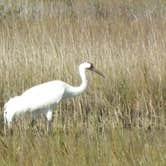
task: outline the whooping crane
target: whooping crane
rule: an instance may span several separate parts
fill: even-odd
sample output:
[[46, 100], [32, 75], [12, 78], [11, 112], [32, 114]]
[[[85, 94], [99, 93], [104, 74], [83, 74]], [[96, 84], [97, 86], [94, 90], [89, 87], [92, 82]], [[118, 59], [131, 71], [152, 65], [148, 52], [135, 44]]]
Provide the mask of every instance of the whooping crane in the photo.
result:
[[80, 86], [72, 86], [62, 81], [58, 80], [56, 80], [37, 85], [23, 92], [21, 96], [17, 96], [13, 98], [10, 99], [4, 106], [4, 123], [10, 128], [13, 120], [15, 116], [17, 116], [26, 112], [31, 112], [33, 120], [38, 116], [41, 114], [45, 115], [47, 119], [47, 131], [50, 127], [51, 123], [53, 114], [53, 110], [55, 109], [57, 104], [63, 99], [76, 96], [84, 92], [87, 87], [88, 82], [86, 76], [86, 70], [91, 70], [104, 77], [104, 75], [94, 67], [92, 63], [85, 62], [79, 65], [79, 73], [82, 80], [82, 82]]

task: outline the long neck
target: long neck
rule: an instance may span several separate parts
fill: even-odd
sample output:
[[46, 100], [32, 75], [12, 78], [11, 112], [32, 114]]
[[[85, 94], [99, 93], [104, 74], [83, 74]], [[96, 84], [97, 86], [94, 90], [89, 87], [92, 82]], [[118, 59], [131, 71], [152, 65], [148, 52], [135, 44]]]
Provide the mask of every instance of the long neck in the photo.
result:
[[79, 69], [79, 73], [82, 81], [80, 86], [73, 87], [75, 86], [70, 86], [68, 90], [69, 90], [70, 95], [75, 96], [79, 95], [80, 94], [85, 91], [85, 90], [87, 87], [88, 81], [86, 77], [85, 70], [87, 69], [80, 67]]

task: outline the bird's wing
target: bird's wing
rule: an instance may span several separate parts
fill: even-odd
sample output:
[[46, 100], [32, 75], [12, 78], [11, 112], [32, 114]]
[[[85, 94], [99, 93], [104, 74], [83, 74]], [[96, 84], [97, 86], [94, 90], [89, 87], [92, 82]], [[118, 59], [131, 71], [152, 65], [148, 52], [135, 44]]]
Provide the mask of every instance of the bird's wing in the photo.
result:
[[49, 107], [53, 105], [56, 105], [63, 97], [65, 89], [63, 86], [53, 86], [45, 87], [43, 86], [39, 92], [39, 88], [36, 92], [35, 90], [33, 91], [28, 91], [32, 93], [24, 93], [22, 96], [27, 102], [29, 106], [29, 109], [32, 111], [37, 109], [41, 109]]
[[4, 105], [4, 109], [5, 109], [10, 106], [11, 107], [13, 107], [15, 102], [16, 103], [17, 103], [19, 99], [19, 96], [17, 96], [10, 98]]
[[24, 112], [28, 110], [29, 110], [29, 106], [27, 100], [26, 100], [20, 96], [16, 96], [12, 98], [7, 101], [4, 106], [4, 112], [9, 112], [13, 114], [17, 114], [17, 113], [19, 114], [20, 112]]
[[64, 82], [60, 81], [55, 80], [57, 81], [52, 81], [37, 85], [32, 87], [33, 88], [27, 89], [24, 93], [23, 91], [22, 96], [29, 96], [36, 95], [40, 95], [44, 94], [49, 93], [52, 91], [52, 93], [56, 91], [59, 91], [59, 89], [64, 87]]

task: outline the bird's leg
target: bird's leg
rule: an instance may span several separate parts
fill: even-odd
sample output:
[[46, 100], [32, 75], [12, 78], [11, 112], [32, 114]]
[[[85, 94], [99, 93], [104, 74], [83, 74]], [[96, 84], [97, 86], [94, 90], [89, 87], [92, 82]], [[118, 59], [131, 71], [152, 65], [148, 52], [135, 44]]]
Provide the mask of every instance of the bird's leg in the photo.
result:
[[4, 134], [6, 137], [7, 133], [7, 127], [5, 123], [4, 125]]
[[52, 121], [47, 121], [47, 133], [50, 134], [51, 133]]
[[4, 132], [5, 136], [10, 135], [12, 136], [13, 135], [13, 131], [12, 126], [11, 124], [4, 124]]
[[13, 129], [11, 127], [9, 130], [10, 135], [12, 136], [13, 134]]
[[12, 135], [13, 134], [12, 125], [12, 115], [9, 119], [8, 117], [8, 121], [6, 117], [7, 113], [5, 110], [4, 115], [4, 135], [8, 135], [8, 134]]
[[54, 111], [50, 110], [49, 111], [48, 110], [46, 114], [47, 122], [47, 133], [50, 133], [51, 131], [51, 129], [52, 125], [51, 127], [52, 121], [53, 112]]

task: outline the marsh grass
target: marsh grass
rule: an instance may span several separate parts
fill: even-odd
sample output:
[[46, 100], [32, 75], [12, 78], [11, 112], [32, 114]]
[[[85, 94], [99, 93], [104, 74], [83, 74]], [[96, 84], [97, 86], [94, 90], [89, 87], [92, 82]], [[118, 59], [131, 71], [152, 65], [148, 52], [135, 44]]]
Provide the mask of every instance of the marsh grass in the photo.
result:
[[166, 145], [164, 139], [166, 135], [165, 129], [166, 117], [166, 43], [165, 18], [166, 14], [164, 1], [152, 1], [150, 4], [149, 1], [110, 1], [106, 0], [82, 1], [34, 1], [30, 0], [22, 1], [18, 0], [16, 4], [6, 0], [6, 4], [1, 6], [0, 35], [0, 48], [1, 52], [0, 57], [0, 104], [2, 112], [4, 103], [12, 96], [19, 95], [26, 89], [37, 84], [51, 80], [60, 79], [72, 84], [76, 85], [80, 83], [78, 72], [78, 65], [84, 61], [90, 61], [105, 74], [106, 78], [104, 80], [92, 73], [88, 73], [89, 81], [89, 86], [86, 92], [79, 97], [61, 102], [55, 112], [52, 135], [48, 135], [44, 129], [44, 119], [39, 120], [35, 128], [31, 128], [28, 123], [19, 122], [15, 124], [13, 136], [4, 136], [2, 127], [0, 139], [0, 165], [101, 165], [164, 165], [166, 162]]

